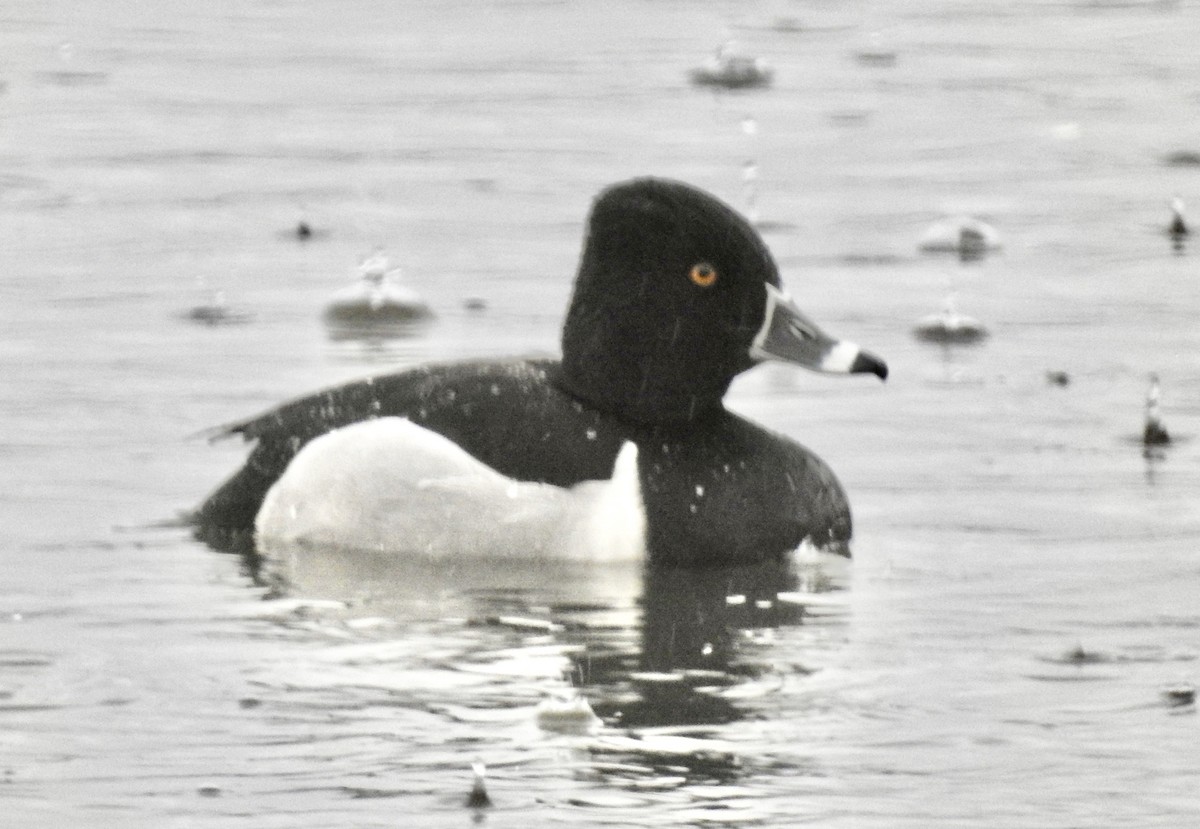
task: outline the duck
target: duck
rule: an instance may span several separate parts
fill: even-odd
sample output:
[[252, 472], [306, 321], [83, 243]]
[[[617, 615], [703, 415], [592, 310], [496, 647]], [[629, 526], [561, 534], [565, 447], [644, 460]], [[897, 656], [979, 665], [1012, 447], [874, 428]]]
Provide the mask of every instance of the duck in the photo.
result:
[[[786, 290], [772, 255], [753, 226], [731, 206], [695, 186], [670, 179], [643, 176], [605, 188], [593, 202], [561, 338], [561, 356], [425, 364], [332, 387], [210, 431], [210, 439], [238, 436], [255, 444], [245, 463], [191, 514], [197, 536], [219, 549], [253, 551], [255, 522], [273, 485], [285, 476], [305, 444], [333, 430], [371, 419], [400, 417], [455, 444], [476, 461], [505, 478], [568, 489], [586, 481], [611, 481], [621, 447], [630, 442], [637, 448], [638, 499], [644, 519], [644, 553], [651, 566], [686, 567], [746, 564], [780, 559], [804, 545], [848, 556], [852, 527], [848, 497], [831, 468], [808, 448], [726, 409], [723, 397], [736, 376], [767, 361], [779, 361], [834, 375], [872, 374], [886, 381], [887, 362], [860, 346], [830, 335], [807, 317]], [[488, 510], [468, 510], [457, 519], [470, 522]]]
[[416, 291], [394, 281], [400, 272], [382, 252], [377, 252], [362, 261], [357, 270], [358, 279], [356, 283], [335, 293], [325, 308], [324, 317], [328, 327], [337, 330], [369, 329], [425, 321], [433, 316], [432, 310]]

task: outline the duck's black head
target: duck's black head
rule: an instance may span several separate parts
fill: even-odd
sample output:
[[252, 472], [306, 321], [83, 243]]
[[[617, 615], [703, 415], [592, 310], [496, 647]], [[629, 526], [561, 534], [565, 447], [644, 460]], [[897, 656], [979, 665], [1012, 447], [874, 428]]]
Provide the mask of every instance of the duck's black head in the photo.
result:
[[798, 311], [783, 292], [777, 267], [759, 235], [743, 217], [711, 195], [683, 183], [647, 178], [617, 184], [602, 193], [593, 206], [574, 293], [563, 330], [563, 385], [575, 395], [604, 410], [642, 423], [686, 422], [718, 409], [726, 389], [737, 374], [765, 359], [784, 359], [819, 371], [869, 372], [886, 377], [886, 366], [874, 356], [828, 337]]

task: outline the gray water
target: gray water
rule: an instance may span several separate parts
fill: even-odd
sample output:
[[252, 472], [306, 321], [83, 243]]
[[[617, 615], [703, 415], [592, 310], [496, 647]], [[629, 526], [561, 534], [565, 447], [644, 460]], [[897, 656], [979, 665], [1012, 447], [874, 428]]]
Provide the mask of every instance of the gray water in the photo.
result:
[[[1171, 706], [1163, 691], [1200, 680], [1200, 251], [1173, 251], [1163, 232], [1172, 195], [1200, 206], [1200, 169], [1171, 157], [1200, 149], [1200, 9], [1192, 2], [836, 3], [287, 2], [146, 3], [8, 0], [0, 10], [0, 824], [12, 826], [463, 826], [1182, 827], [1200, 817], [1198, 727], [1193, 705]], [[641, 572], [320, 560], [284, 586], [170, 524], [242, 462], [244, 446], [206, 443], [201, 432], [326, 384], [428, 360], [554, 351], [589, 201], [604, 184], [642, 173], [682, 178], [743, 205], [742, 165], [759, 165], [758, 211], [792, 294], [817, 321], [887, 357], [893, 373], [886, 385], [764, 365], [735, 383], [729, 406], [812, 447], [840, 474], [856, 513], [853, 564], [802, 561], [794, 570], [645, 576]], [[401, 339], [330, 339], [319, 309], [375, 248], [391, 255], [439, 314], [436, 323]], [[686, 72], [730, 36], [776, 67], [772, 89], [725, 95], [688, 87]], [[917, 254], [926, 225], [956, 211], [983, 215], [1004, 234], [1004, 251], [977, 263]], [[951, 293], [992, 332], [981, 346], [949, 349], [917, 342], [910, 327]], [[1164, 420], [1178, 440], [1157, 458], [1137, 445], [1149, 372], [1162, 378]], [[539, 716], [539, 707], [575, 689], [602, 720], [586, 734]], [[210, 328], [184, 318], [219, 289], [249, 321]], [[464, 806], [475, 762], [486, 764], [491, 808]], [[893, 65], [856, 59], [869, 49], [895, 50]], [[304, 219], [320, 234], [303, 244], [289, 234]]]

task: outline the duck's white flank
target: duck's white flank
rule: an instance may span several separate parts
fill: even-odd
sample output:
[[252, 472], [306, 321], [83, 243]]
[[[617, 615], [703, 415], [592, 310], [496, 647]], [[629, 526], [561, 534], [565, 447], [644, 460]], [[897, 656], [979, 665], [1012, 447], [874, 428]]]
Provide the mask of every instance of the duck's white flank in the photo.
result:
[[617, 456], [611, 480], [585, 482], [569, 488], [513, 480], [484, 465], [446, 438], [402, 418], [386, 417], [353, 424], [318, 437], [300, 451], [267, 495], [255, 521], [257, 544], [264, 555], [285, 554], [293, 545], [336, 547], [435, 557], [461, 555], [595, 561], [628, 560], [645, 556], [645, 523], [635, 445], [627, 442]]

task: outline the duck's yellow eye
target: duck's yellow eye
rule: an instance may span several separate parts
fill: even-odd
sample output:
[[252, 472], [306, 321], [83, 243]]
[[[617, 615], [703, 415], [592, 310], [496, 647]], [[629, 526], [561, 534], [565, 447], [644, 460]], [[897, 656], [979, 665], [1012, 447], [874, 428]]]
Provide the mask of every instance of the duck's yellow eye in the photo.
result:
[[690, 280], [696, 285], [700, 287], [706, 288], [710, 287], [716, 283], [718, 276], [717, 270], [713, 266], [706, 262], [701, 262], [693, 266], [689, 274]]

